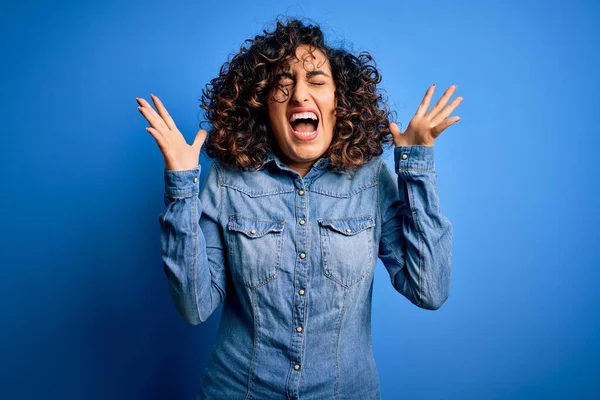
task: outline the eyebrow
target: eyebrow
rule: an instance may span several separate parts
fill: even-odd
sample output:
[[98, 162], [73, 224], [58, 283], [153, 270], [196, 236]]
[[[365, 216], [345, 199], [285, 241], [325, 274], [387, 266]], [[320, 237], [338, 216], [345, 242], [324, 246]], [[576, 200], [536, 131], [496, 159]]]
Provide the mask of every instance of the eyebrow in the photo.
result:
[[318, 75], [323, 75], [327, 77], [331, 77], [329, 75], [322, 70], [315, 70], [307, 73], [307, 77], [309, 78]]
[[[306, 73], [307, 78], [310, 78], [318, 75], [322, 75], [331, 78], [327, 73], [322, 70], [313, 70]], [[294, 79], [294, 75], [292, 73], [288, 72], [283, 72], [277, 75], [278, 80], [279, 79], [286, 78]]]

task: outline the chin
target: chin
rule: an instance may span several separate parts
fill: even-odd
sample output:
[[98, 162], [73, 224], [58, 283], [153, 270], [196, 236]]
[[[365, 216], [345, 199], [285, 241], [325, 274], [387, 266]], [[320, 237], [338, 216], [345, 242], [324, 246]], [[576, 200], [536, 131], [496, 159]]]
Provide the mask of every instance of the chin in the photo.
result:
[[304, 149], [304, 151], [293, 151], [294, 157], [293, 157], [296, 161], [303, 162], [315, 161], [322, 157], [326, 152], [328, 148], [320, 148], [313, 149]]

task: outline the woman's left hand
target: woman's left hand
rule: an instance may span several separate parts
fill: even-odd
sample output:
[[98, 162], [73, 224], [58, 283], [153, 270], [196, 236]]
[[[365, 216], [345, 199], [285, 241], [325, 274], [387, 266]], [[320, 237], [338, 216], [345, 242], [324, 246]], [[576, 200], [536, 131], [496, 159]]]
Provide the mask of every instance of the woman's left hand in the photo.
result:
[[447, 128], [461, 119], [457, 116], [447, 118], [462, 101], [464, 97], [456, 97], [449, 105], [445, 106], [449, 99], [456, 90], [457, 85], [450, 86], [434, 106], [430, 112], [427, 112], [436, 86], [432, 85], [427, 91], [419, 107], [404, 133], [401, 132], [397, 124], [391, 123], [390, 128], [394, 141], [396, 147], [400, 146], [417, 145], [433, 146], [435, 139]]

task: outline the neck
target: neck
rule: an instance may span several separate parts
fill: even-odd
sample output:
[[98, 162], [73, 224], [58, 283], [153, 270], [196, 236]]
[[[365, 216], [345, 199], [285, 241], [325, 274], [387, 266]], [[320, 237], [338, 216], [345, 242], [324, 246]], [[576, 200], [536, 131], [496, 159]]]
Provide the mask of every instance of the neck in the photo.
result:
[[309, 172], [314, 162], [309, 162], [311, 163], [304, 163], [300, 164], [290, 163], [287, 164], [289, 168], [299, 173], [302, 178]]
[[290, 160], [285, 154], [278, 149], [274, 152], [280, 159], [280, 160], [284, 162], [286, 166], [295, 171], [303, 178], [310, 170], [314, 164], [315, 164], [316, 160], [310, 161], [298, 162]]

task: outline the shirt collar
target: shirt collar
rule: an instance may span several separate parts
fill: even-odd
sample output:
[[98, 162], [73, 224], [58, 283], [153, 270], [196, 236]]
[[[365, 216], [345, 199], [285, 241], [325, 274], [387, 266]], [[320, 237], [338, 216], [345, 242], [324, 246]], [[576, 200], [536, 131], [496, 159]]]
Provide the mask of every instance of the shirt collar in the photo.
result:
[[[291, 169], [273, 152], [269, 151], [265, 160], [263, 164], [260, 169], [264, 168], [268, 163], [272, 162], [276, 164], [279, 169], [283, 169], [287, 170]], [[311, 169], [323, 170], [327, 168], [330, 162], [329, 158], [325, 156], [317, 160]]]

